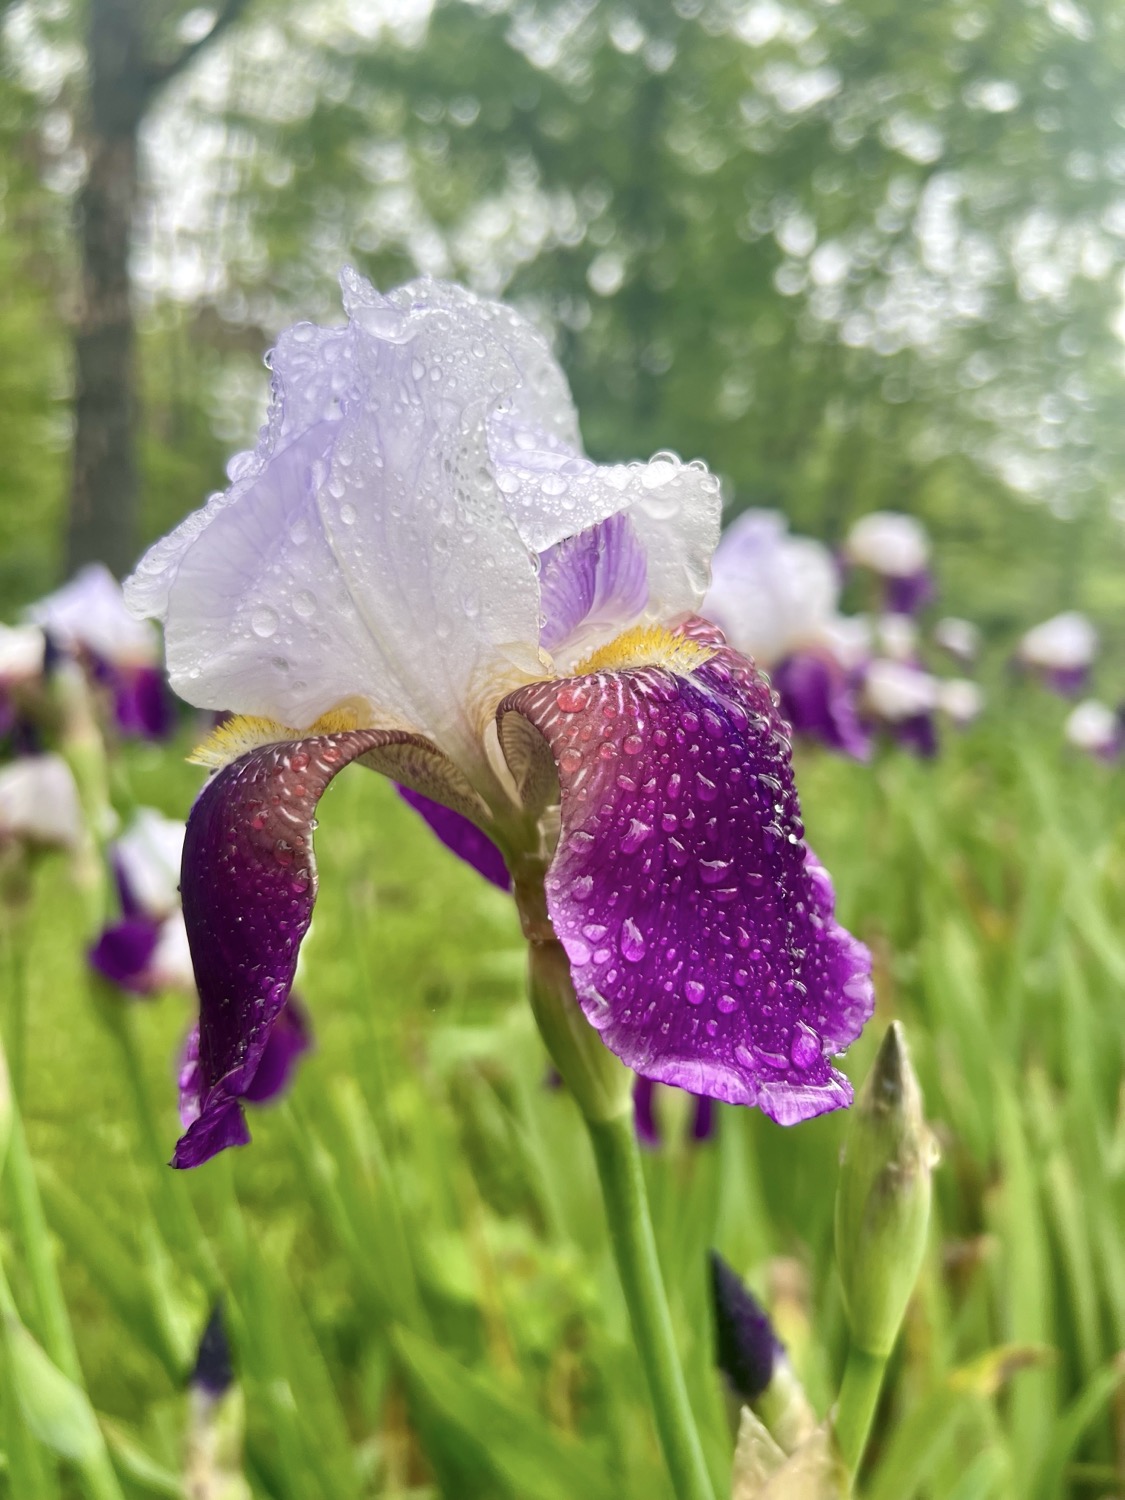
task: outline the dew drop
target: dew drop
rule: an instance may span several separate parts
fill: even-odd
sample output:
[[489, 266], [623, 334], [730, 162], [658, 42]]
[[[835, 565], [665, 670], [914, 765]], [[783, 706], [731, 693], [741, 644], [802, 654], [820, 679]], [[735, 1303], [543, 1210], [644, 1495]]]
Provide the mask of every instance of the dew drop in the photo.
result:
[[349, 525], [354, 524], [357, 519], [358, 514], [355, 506], [350, 502], [342, 502], [339, 507], [339, 517], [342, 523]]
[[635, 963], [640, 961], [644, 956], [646, 949], [645, 939], [637, 926], [631, 919], [627, 918], [623, 924], [620, 937], [620, 947], [622, 955], [627, 961]]
[[629, 829], [621, 842], [621, 851], [626, 854], [631, 854], [639, 849], [652, 832], [651, 826], [637, 819], [632, 819]]
[[629, 735], [624, 739], [622, 747], [625, 754], [632, 756], [640, 754], [643, 749], [643, 741], [639, 735]]
[[579, 770], [582, 764], [582, 755], [575, 747], [570, 747], [561, 752], [559, 763], [561, 770], [566, 773], [572, 775]]
[[556, 701], [560, 710], [567, 713], [579, 712], [587, 706], [589, 696], [586, 690], [578, 686], [568, 685], [559, 689], [556, 695]]
[[700, 877], [704, 885], [714, 886], [727, 876], [731, 867], [731, 860], [700, 861]]
[[706, 994], [705, 986], [697, 980], [688, 980], [685, 985], [685, 997], [690, 1004], [696, 1006], [701, 1004]]
[[296, 593], [293, 599], [293, 610], [301, 619], [310, 619], [315, 615], [317, 608], [317, 601], [312, 592], [307, 590], [301, 590]]
[[816, 1033], [803, 1022], [797, 1022], [790, 1049], [790, 1056], [794, 1066], [803, 1071], [808, 1070], [821, 1055], [821, 1048]]
[[723, 993], [718, 998], [716, 1002], [716, 1006], [719, 1011], [724, 1014], [730, 1014], [737, 1009], [737, 1002], [735, 998], [729, 994]]
[[280, 621], [277, 612], [268, 606], [261, 606], [253, 611], [250, 622], [253, 633], [261, 638], [266, 639], [274, 635], [278, 629]]

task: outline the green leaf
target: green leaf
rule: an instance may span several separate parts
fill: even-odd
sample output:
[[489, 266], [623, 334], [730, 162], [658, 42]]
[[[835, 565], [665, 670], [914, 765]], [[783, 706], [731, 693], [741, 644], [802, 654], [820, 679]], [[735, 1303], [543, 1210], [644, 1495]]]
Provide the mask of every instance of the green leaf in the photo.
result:
[[394, 1333], [394, 1343], [415, 1403], [422, 1409], [433, 1427], [443, 1429], [442, 1438], [480, 1473], [487, 1472], [516, 1500], [618, 1500], [622, 1493], [620, 1478], [604, 1470], [588, 1452], [553, 1432], [535, 1410], [516, 1401], [487, 1376], [465, 1369], [441, 1350], [399, 1327]]

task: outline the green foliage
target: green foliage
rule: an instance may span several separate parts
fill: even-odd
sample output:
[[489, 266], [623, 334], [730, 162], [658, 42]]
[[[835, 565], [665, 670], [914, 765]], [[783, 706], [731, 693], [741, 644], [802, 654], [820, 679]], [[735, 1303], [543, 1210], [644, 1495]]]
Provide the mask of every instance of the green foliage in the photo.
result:
[[[545, 1061], [523, 997], [523, 948], [511, 903], [449, 857], [380, 779], [353, 771], [325, 799], [318, 842], [323, 887], [301, 987], [314, 1014], [317, 1044], [287, 1104], [253, 1114], [254, 1146], [184, 1175], [163, 1167], [176, 1131], [172, 1060], [189, 1019], [182, 1000], [133, 1007], [114, 1025], [91, 996], [81, 963], [82, 900], [60, 860], [38, 866], [30, 905], [4, 919], [5, 1036], [27, 1030], [16, 1079], [84, 1378], [127, 1495], [157, 1493], [180, 1468], [186, 1409], [181, 1383], [215, 1294], [223, 1293], [247, 1415], [247, 1474], [258, 1497], [454, 1496], [669, 1495], [605, 1233], [592, 1161], [572, 1101], [545, 1086]], [[1115, 917], [1125, 876], [1124, 791], [1111, 770], [1067, 759], [1038, 731], [1014, 748], [1006, 725], [979, 728], [930, 766], [890, 753], [871, 768], [811, 755], [800, 766], [809, 836], [836, 875], [842, 916], [876, 951], [879, 1016], [846, 1063], [861, 1078], [886, 1019], [903, 1018], [941, 1149], [930, 1246], [880, 1408], [862, 1492], [887, 1500], [1078, 1496], [1085, 1476], [1110, 1476], [1119, 1460], [1111, 1412], [1125, 1327], [1120, 1080], [1125, 1054], [1120, 998], [1125, 956]], [[832, 1268], [832, 1210], [843, 1118], [827, 1117], [785, 1132], [752, 1111], [722, 1109], [719, 1141], [693, 1149], [671, 1095], [664, 1097], [668, 1144], [646, 1161], [656, 1230], [684, 1362], [712, 1471], [721, 1482], [733, 1444], [712, 1366], [703, 1252], [713, 1243], [765, 1293], [803, 1379], [822, 1412], [834, 1398], [845, 1347], [844, 1315]], [[25, 1194], [8, 1199], [2, 1254], [29, 1338], [65, 1348]], [[0, 1427], [18, 1500], [54, 1495], [55, 1462], [12, 1406], [11, 1366], [0, 1382]], [[133, 750], [127, 767], [135, 796], [175, 814], [186, 810], [196, 774], [152, 750]]]

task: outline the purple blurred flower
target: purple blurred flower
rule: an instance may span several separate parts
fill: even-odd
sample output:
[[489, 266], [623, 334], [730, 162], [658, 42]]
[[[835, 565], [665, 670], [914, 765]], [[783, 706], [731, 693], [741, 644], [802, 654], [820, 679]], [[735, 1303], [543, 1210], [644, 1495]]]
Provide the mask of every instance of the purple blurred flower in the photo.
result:
[[872, 1010], [869, 954], [834, 921], [830, 879], [805, 847], [785, 730], [767, 683], [712, 625], [697, 619], [718, 527], [718, 485], [704, 467], [661, 453], [648, 463], [597, 466], [583, 454], [569, 390], [542, 337], [513, 311], [444, 284], [421, 280], [385, 297], [346, 271], [344, 328], [299, 325], [282, 335], [272, 360], [275, 401], [257, 450], [231, 463], [231, 487], [150, 552], [128, 585], [132, 606], [163, 620], [172, 685], [193, 704], [263, 716], [225, 724], [200, 751], [217, 772], [192, 808], [185, 845], [182, 894], [202, 1006], [192, 1117], [175, 1161], [189, 1167], [248, 1137], [241, 1112], [289, 992], [317, 890], [311, 838], [317, 801], [340, 769], [357, 759], [408, 789], [445, 842], [480, 866], [483, 832], [513, 872], [517, 902], [533, 882], [569, 963], [576, 999], [609, 1048], [641, 1075], [729, 1102], [755, 1104], [784, 1124], [848, 1103], [850, 1086], [828, 1060], [852, 1042]]
[[107, 695], [117, 730], [125, 736], [152, 739], [166, 738], [175, 729], [175, 707], [161, 672], [158, 634], [151, 625], [134, 617], [127, 608], [120, 585], [102, 564], [89, 564], [62, 587], [27, 610], [28, 619], [45, 632], [54, 649], [64, 651], [82, 664], [93, 683]]
[[845, 553], [851, 563], [871, 570], [883, 580], [884, 607], [889, 613], [914, 615], [934, 599], [936, 591], [929, 567], [930, 543], [924, 527], [915, 517], [891, 511], [876, 511], [863, 516], [853, 525], [846, 538]]
[[92, 967], [106, 979], [131, 994], [145, 997], [170, 988], [194, 995], [194, 978], [179, 897], [179, 874], [185, 826], [148, 808], [138, 809], [128, 830], [112, 844], [109, 852], [123, 916], [103, 930], [87, 954]]
[[[650, 1079], [638, 1076], [635, 1081], [633, 1091], [635, 1125], [638, 1137], [643, 1145], [654, 1149], [662, 1145], [663, 1135], [657, 1105], [658, 1092], [664, 1087]], [[716, 1125], [714, 1101], [707, 1095], [688, 1095], [692, 1100], [690, 1138], [695, 1144], [703, 1144], [714, 1137]]]
[[939, 684], [937, 679], [917, 666], [886, 658], [876, 658], [866, 669], [863, 686], [863, 708], [868, 717], [900, 744], [926, 759], [937, 753], [935, 713], [939, 705]]
[[840, 586], [838, 568], [830, 552], [816, 540], [789, 535], [785, 518], [777, 512], [752, 510], [741, 514], [723, 534], [713, 560], [711, 585], [701, 612], [721, 627], [731, 644], [768, 673], [781, 701], [781, 714], [796, 732], [819, 740], [830, 748], [863, 760], [871, 747], [857, 715], [854, 624], [838, 614]]
[[1082, 613], [1073, 611], [1060, 614], [1034, 627], [1023, 635], [1017, 649], [1017, 662], [1037, 672], [1045, 683], [1063, 696], [1076, 696], [1085, 686], [1098, 649], [1098, 634], [1091, 621]]

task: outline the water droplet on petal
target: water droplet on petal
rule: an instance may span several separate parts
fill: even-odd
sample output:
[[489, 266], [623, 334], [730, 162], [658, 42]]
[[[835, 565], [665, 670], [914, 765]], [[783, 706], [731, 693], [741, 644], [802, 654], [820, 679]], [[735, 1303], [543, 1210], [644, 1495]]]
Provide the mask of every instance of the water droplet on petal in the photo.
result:
[[568, 685], [559, 689], [556, 698], [557, 705], [561, 711], [568, 713], [578, 712], [585, 708], [588, 702], [589, 694], [585, 689], [577, 686]]
[[279, 617], [276, 611], [268, 606], [260, 606], [253, 611], [250, 622], [253, 632], [261, 638], [265, 639], [270, 637], [276, 633], [280, 623]]
[[701, 1004], [706, 994], [705, 986], [697, 980], [688, 980], [685, 985], [685, 997], [690, 1004], [695, 1005]]
[[644, 956], [646, 949], [646, 943], [644, 937], [632, 919], [627, 918], [622, 926], [620, 940], [620, 947], [623, 958], [631, 962], [639, 962]]
[[795, 1067], [804, 1071], [810, 1068], [821, 1056], [821, 1048], [819, 1040], [815, 1032], [803, 1022], [797, 1022], [790, 1049], [790, 1057]]

